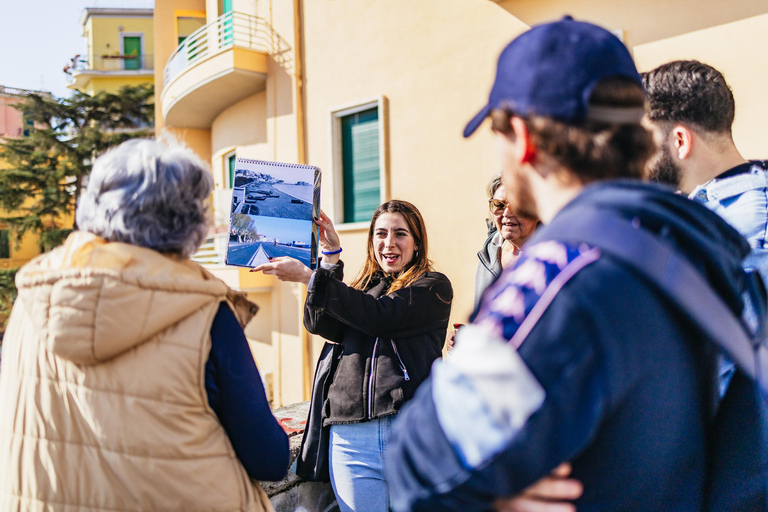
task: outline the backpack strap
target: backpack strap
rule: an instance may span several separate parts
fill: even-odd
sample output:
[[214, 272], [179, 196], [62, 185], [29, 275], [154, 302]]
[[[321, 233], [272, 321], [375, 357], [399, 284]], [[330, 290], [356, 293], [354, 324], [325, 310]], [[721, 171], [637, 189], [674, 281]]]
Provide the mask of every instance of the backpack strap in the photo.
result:
[[742, 319], [738, 319], [712, 289], [699, 271], [665, 244], [656, 236], [640, 227], [639, 223], [625, 220], [600, 209], [579, 210], [578, 222], [554, 222], [542, 232], [543, 237], [536, 240], [552, 239], [557, 241], [582, 243], [599, 248], [605, 253], [627, 264], [651, 282], [675, 304], [711, 341], [715, 343], [751, 378], [759, 383], [763, 390], [768, 391], [768, 372], [761, 369], [768, 369], [768, 349], [763, 342], [766, 330], [766, 291], [758, 272], [748, 272], [747, 294], [755, 315], [755, 326], [749, 334]]

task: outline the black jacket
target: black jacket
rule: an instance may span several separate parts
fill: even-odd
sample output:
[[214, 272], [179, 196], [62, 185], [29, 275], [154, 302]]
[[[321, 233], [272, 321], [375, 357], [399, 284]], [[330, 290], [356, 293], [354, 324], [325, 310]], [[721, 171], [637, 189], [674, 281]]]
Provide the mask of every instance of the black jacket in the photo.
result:
[[344, 346], [324, 406], [324, 425], [360, 422], [395, 414], [405, 401], [411, 398], [419, 384], [428, 376], [433, 362], [440, 357], [446, 334], [453, 294], [451, 284], [446, 276], [437, 272], [426, 273], [409, 286], [387, 295], [384, 295], [392, 282], [382, 274], [375, 276], [366, 291], [353, 289], [342, 282], [343, 263], [329, 269], [318, 269], [309, 289], [305, 306], [304, 324], [308, 331]]

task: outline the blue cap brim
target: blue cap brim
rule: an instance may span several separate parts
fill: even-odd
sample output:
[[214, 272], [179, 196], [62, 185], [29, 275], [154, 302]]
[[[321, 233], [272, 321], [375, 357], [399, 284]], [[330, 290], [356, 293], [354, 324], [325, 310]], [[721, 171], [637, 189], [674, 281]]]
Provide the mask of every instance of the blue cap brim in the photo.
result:
[[466, 138], [472, 135], [489, 114], [490, 114], [491, 108], [490, 104], [488, 104], [476, 114], [469, 122], [466, 126], [462, 135]]

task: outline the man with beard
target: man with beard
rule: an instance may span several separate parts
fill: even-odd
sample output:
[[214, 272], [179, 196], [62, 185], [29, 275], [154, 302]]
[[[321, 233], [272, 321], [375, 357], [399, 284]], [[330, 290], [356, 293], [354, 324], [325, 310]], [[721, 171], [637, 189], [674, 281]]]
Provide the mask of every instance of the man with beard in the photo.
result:
[[[639, 181], [654, 150], [652, 135], [641, 126], [645, 101], [641, 80], [626, 48], [616, 37], [598, 26], [567, 19], [534, 27], [511, 42], [499, 57], [496, 79], [487, 104], [466, 127], [467, 137], [489, 116], [514, 210], [540, 218], [546, 225], [535, 234], [519, 261], [486, 292], [471, 324], [460, 329], [452, 356], [434, 364], [430, 375], [400, 414], [390, 439], [385, 467], [393, 510], [505, 510], [504, 498], [513, 496], [564, 461], [571, 461], [574, 477], [584, 483], [584, 494], [575, 504], [578, 511], [698, 511], [704, 509], [709, 461], [706, 446], [717, 394], [716, 351], [713, 334], [692, 321], [667, 289], [611, 247], [584, 241], [609, 232], [644, 258], [647, 241], [670, 256], [683, 263], [701, 285], [698, 294], [680, 292], [686, 301], [717, 300], [717, 311], [734, 320], [742, 314], [747, 275], [740, 265], [750, 248], [737, 232], [710, 210], [665, 189]], [[663, 260], [658, 264], [674, 282], [678, 274]]]
[[732, 137], [735, 108], [733, 95], [722, 74], [712, 67], [694, 60], [682, 60], [668, 63], [642, 75], [649, 103], [648, 119], [656, 135], [659, 151], [649, 167], [649, 179], [672, 186], [719, 214], [747, 239], [752, 250], [745, 262], [745, 267], [758, 269], [768, 284], [768, 244], [766, 240], [768, 221], [768, 164], [764, 161], [746, 161], [736, 147]]

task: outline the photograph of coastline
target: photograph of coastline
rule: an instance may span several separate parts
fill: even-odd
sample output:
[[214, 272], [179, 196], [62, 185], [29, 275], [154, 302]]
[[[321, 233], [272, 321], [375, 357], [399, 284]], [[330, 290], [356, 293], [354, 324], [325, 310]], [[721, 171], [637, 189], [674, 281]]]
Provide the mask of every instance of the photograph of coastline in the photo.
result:
[[319, 210], [320, 184], [320, 171], [317, 167], [236, 158], [228, 248], [226, 264], [238, 266], [254, 267], [266, 262], [272, 257], [289, 256], [301, 261], [310, 268], [315, 268], [317, 260], [316, 227], [312, 220]]

